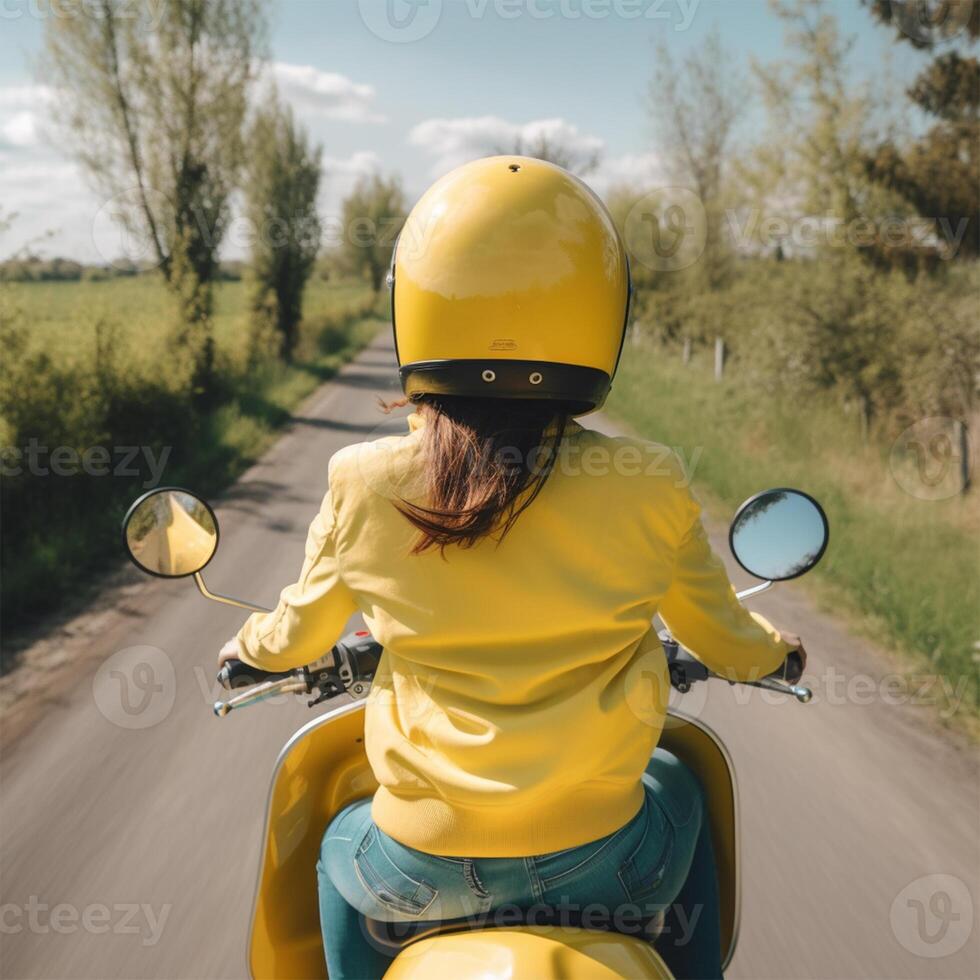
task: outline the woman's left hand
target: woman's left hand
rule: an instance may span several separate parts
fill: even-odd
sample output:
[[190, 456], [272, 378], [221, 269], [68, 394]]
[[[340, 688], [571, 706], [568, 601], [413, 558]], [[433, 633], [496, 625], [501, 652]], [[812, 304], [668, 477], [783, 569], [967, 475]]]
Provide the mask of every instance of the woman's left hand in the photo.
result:
[[218, 665], [219, 671], [229, 660], [236, 660], [240, 659], [239, 648], [237, 637], [234, 637], [225, 643], [219, 652], [218, 657]]

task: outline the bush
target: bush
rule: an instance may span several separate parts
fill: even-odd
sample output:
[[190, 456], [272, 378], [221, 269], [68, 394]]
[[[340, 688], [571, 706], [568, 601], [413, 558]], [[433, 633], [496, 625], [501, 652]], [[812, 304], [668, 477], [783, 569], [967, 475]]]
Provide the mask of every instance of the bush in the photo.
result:
[[[165, 463], [166, 483], [189, 483], [207, 494], [220, 490], [263, 450], [275, 428], [289, 418], [289, 409], [370, 337], [378, 323], [369, 319], [375, 302], [367, 289], [341, 285], [310, 290], [309, 317], [300, 329], [303, 357], [292, 368], [281, 364], [248, 366], [242, 283], [219, 285], [219, 304], [232, 302], [236, 312], [219, 316], [213, 388], [208, 392], [209, 411], [202, 412], [191, 392], [192, 362], [166, 351], [165, 341], [173, 314], [170, 300], [159, 281], [143, 278], [135, 281], [20, 287], [16, 303], [30, 306], [35, 289], [48, 308], [62, 298], [49, 290], [71, 290], [64, 309], [74, 313], [71, 323], [56, 328], [37, 315], [27, 319], [7, 290], [0, 292], [0, 343], [6, 369], [0, 377], [0, 445], [3, 449], [4, 476], [0, 483], [0, 507], [4, 520], [1, 561], [3, 566], [2, 615], [6, 634], [59, 604], [64, 596], [119, 557], [118, 526], [128, 502], [161, 480], [160, 467]], [[107, 310], [119, 309], [118, 320], [101, 311], [95, 294], [108, 297]], [[139, 306], [144, 315], [125, 314], [128, 301]], [[75, 342], [60, 345], [59, 328]]]
[[980, 370], [980, 335], [975, 329], [976, 298], [980, 284], [980, 268], [975, 266], [909, 281], [901, 272], [883, 273], [846, 255], [831, 254], [805, 261], [743, 260], [732, 286], [715, 292], [690, 292], [681, 276], [665, 288], [643, 291], [638, 298], [636, 335], [648, 343], [676, 345], [686, 336], [696, 345], [710, 345], [718, 335], [725, 340], [730, 367], [765, 392], [825, 393], [863, 416], [867, 427], [892, 432], [927, 414], [941, 414], [967, 420], [975, 408], [975, 380]]

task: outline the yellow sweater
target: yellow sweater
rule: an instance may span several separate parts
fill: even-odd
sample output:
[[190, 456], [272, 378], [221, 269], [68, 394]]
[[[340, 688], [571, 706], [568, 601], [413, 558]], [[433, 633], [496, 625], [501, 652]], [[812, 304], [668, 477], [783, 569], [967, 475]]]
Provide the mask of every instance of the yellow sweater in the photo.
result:
[[669, 686], [664, 654], [650, 620], [658, 612], [679, 640], [715, 671], [739, 679], [774, 671], [788, 650], [773, 629], [739, 605], [720, 561], [711, 551], [679, 461], [661, 446], [570, 426], [559, 463], [540, 494], [500, 544], [486, 539], [472, 549], [409, 555], [416, 532], [391, 503], [396, 495], [419, 501], [422, 466], [419, 416], [410, 417], [411, 433], [346, 448], [331, 459], [327, 494], [310, 530], [301, 579], [284, 590], [275, 612], [250, 617], [238, 637], [243, 660], [266, 670], [284, 670], [316, 660], [336, 641], [351, 614], [358, 610], [385, 651], [366, 709], [366, 749], [379, 785], [372, 814], [380, 829], [408, 846], [447, 856], [521, 857], [577, 846], [612, 832], [633, 817], [642, 802], [640, 779], [663, 725]]

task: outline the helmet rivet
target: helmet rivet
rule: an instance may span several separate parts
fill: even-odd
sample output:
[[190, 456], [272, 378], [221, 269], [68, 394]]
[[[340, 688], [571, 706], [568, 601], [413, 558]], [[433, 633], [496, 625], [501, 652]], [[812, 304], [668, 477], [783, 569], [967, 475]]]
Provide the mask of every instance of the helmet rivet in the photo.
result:
[[513, 173], [519, 172], [521, 168], [519, 164], [510, 164], [508, 169]]
[[537, 385], [541, 383], [543, 379], [543, 375], [539, 372], [533, 372], [529, 377], [529, 382], [533, 385]]
[[496, 380], [496, 375], [494, 371], [487, 369], [482, 372], [482, 377], [483, 381], [488, 383], [492, 382]]

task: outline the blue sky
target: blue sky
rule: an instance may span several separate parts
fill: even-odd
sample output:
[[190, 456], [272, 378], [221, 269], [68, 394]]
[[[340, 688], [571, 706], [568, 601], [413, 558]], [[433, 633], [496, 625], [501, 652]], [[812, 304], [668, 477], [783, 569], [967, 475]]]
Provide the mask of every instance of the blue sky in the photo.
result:
[[[518, 134], [549, 127], [602, 153], [600, 169], [589, 178], [600, 192], [620, 179], [648, 180], [656, 176], [656, 145], [643, 107], [657, 42], [664, 40], [677, 59], [698, 46], [714, 27], [737, 60], [783, 58], [782, 25], [764, 0], [293, 0], [276, 0], [271, 7], [271, 56], [279, 88], [324, 148], [327, 169], [320, 209], [332, 215], [358, 175], [373, 170], [400, 173], [412, 199], [443, 170]], [[20, 214], [12, 230], [0, 238], [0, 257], [48, 230], [56, 232], [42, 250], [98, 262], [107, 246], [92, 231], [102, 202], [87, 188], [81, 175], [45, 134], [44, 81], [32, 67], [41, 48], [50, 0], [0, 0], [0, 208]], [[894, 43], [890, 31], [874, 23], [858, 0], [827, 0], [845, 33], [855, 36], [854, 77], [880, 72], [886, 55], [898, 84], [911, 77], [923, 58], [908, 45]], [[70, 13], [86, 0], [56, 0]], [[745, 120], [750, 131], [762, 121], [756, 109]]]

